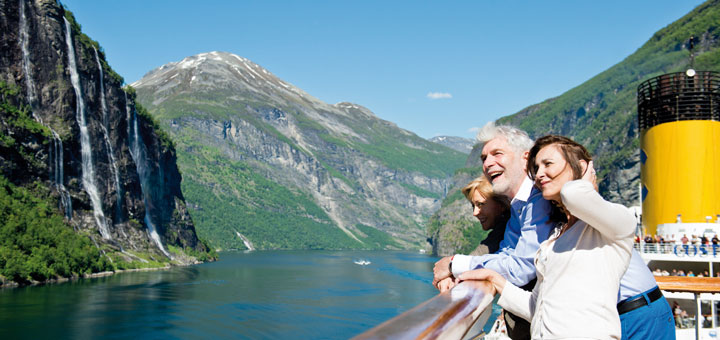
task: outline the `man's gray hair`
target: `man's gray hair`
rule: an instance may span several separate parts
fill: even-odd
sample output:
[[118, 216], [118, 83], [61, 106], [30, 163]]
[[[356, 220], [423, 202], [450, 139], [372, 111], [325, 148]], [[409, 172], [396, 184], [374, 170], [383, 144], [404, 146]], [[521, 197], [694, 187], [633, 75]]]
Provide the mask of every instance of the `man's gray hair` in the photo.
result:
[[499, 137], [504, 137], [507, 141], [510, 147], [516, 151], [521, 153], [530, 150], [534, 144], [532, 140], [526, 132], [515, 127], [507, 125], [496, 125], [494, 121], [490, 121], [478, 131], [476, 138], [479, 143], [484, 146], [484, 144], [493, 139]]

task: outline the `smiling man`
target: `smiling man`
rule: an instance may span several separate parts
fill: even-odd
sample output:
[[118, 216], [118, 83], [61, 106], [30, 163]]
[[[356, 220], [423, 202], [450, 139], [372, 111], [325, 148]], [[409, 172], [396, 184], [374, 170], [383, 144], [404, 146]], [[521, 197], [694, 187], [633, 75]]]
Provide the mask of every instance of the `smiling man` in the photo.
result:
[[534, 143], [524, 131], [508, 126], [497, 126], [492, 122], [485, 125], [478, 134], [477, 138], [482, 147], [483, 172], [492, 185], [494, 193], [506, 196], [511, 199], [511, 217], [507, 224], [503, 240], [497, 253], [480, 256], [457, 255], [444, 258], [437, 262], [434, 269], [434, 284], [444, 279], [481, 266], [496, 270], [517, 286], [524, 286], [535, 278], [534, 256], [541, 242], [547, 239], [552, 226], [548, 219], [550, 211], [550, 203], [543, 199], [541, 193], [527, 176], [525, 169], [528, 151]]
[[[534, 257], [540, 243], [548, 238], [552, 225], [549, 221], [550, 203], [543, 198], [541, 193], [527, 176], [526, 169], [527, 154], [534, 143], [524, 131], [508, 126], [497, 126], [492, 122], [485, 125], [479, 132], [477, 138], [482, 147], [483, 172], [492, 185], [494, 193], [506, 196], [511, 199], [511, 216], [507, 224], [503, 240], [500, 244], [500, 250], [494, 254], [478, 256], [455, 255], [443, 258], [435, 264], [433, 284], [443, 291], [453, 286], [447, 281], [466, 271], [483, 267], [495, 270], [515, 285], [532, 291], [536, 274], [534, 263]], [[508, 333], [512, 339], [529, 339], [529, 323], [508, 313], [504, 313], [508, 329]]]

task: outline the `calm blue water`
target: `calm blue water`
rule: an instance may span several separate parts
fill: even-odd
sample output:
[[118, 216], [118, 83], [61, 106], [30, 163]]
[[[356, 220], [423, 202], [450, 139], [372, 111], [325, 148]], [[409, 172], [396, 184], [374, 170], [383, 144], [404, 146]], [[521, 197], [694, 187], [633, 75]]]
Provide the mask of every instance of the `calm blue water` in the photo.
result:
[[[54, 338], [93, 339], [115, 338], [168, 339], [345, 339], [358, 334], [436, 295], [437, 291], [431, 285], [432, 267], [437, 258], [421, 254], [404, 252], [315, 251], [271, 251], [243, 253], [223, 253], [219, 262], [162, 271], [123, 273], [108, 277], [53, 285], [0, 290], [0, 339], [22, 338], [29, 339]], [[364, 266], [352, 263], [361, 258], [372, 263]]]

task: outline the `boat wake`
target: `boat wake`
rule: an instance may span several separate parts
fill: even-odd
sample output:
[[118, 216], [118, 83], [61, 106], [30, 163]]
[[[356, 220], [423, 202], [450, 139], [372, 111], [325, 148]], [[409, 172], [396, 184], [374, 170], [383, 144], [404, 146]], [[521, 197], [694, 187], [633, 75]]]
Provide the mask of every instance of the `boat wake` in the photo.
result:
[[359, 260], [355, 260], [353, 261], [354, 263], [359, 265], [363, 265], [363, 266], [371, 264], [371, 262], [367, 260], [361, 259]]

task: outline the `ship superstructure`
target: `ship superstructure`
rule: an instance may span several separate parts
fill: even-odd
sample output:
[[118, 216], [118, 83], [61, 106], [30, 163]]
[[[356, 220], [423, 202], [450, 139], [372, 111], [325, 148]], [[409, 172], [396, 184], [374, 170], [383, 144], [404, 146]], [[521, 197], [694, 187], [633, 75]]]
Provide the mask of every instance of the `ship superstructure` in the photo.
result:
[[[642, 210], [639, 231], [640, 242], [636, 244], [636, 248], [656, 275], [703, 276], [715, 277], [720, 270], [720, 244], [712, 239], [720, 236], [720, 146], [720, 72], [698, 71], [690, 68], [684, 72], [664, 74], [645, 81], [638, 88], [638, 124], [640, 132], [641, 181]], [[677, 323], [679, 339], [685, 338], [684, 332], [691, 337], [717, 336], [717, 312], [718, 294], [699, 294], [665, 291], [665, 295], [674, 307], [689, 312], [689, 317], [680, 316]], [[695, 328], [695, 334], [683, 331], [684, 327]]]

